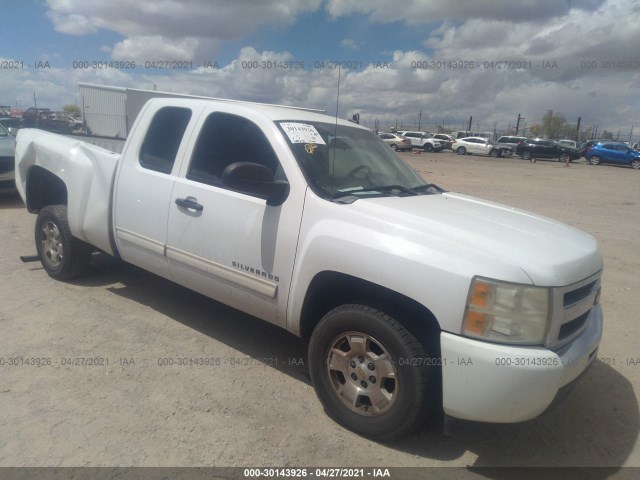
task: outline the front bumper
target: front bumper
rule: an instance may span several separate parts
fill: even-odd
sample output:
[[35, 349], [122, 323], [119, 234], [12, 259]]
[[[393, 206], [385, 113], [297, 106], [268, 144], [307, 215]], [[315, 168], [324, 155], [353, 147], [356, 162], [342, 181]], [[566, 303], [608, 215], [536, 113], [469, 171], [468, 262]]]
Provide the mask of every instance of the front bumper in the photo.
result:
[[501, 345], [472, 339], [444, 332], [441, 336], [443, 403], [444, 413], [448, 416], [463, 420], [494, 423], [513, 423], [529, 420], [541, 414], [552, 404], [560, 389], [568, 385], [585, 371], [595, 358], [602, 333], [602, 309], [595, 305], [589, 316], [586, 329], [575, 339], [557, 351], [552, 351], [543, 347]]

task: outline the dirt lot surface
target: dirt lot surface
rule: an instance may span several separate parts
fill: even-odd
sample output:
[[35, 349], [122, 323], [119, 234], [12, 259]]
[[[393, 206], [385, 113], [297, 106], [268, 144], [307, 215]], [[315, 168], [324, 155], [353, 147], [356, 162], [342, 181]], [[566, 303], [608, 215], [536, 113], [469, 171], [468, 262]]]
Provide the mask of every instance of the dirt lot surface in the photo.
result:
[[[640, 466], [638, 394], [640, 390], [640, 171], [609, 166], [594, 167], [579, 162], [566, 169], [561, 163], [540, 161], [534, 165], [517, 159], [496, 159], [447, 153], [414, 155], [402, 154], [426, 179], [445, 188], [505, 203], [560, 220], [594, 235], [601, 244], [605, 260], [602, 301], [605, 317], [605, 332], [597, 361], [563, 404], [546, 416], [525, 424], [502, 427], [454, 438], [441, 435], [438, 424], [427, 425], [413, 436], [390, 444], [375, 443], [344, 430], [326, 416], [308, 379], [305, 344], [288, 333], [125, 264], [98, 255], [89, 275], [77, 281], [62, 284], [49, 278], [38, 263], [21, 263], [18, 256], [34, 254], [33, 226], [36, 217], [27, 213], [18, 196], [0, 195], [0, 339], [0, 466], [433, 466]], [[197, 366], [159, 365], [166, 359], [199, 358], [223, 359], [221, 365]], [[97, 365], [68, 364], [82, 358], [96, 359]], [[614, 468], [592, 476], [597, 479], [616, 472]], [[19, 366], [8, 364], [20, 356]]]

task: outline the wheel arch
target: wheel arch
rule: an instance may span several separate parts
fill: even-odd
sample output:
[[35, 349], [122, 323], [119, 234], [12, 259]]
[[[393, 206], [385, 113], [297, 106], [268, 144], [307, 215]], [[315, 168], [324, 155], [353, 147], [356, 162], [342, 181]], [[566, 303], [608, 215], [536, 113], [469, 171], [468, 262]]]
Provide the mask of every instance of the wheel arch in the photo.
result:
[[26, 200], [26, 205], [29, 212], [36, 213], [46, 206], [53, 205], [68, 205], [68, 194], [66, 185], [62, 179], [51, 172], [37, 165], [32, 165], [27, 172], [26, 190], [25, 194]]
[[306, 292], [300, 315], [300, 336], [308, 341], [315, 327], [324, 315], [337, 306], [350, 303], [361, 303], [378, 309], [392, 316], [406, 328], [434, 353], [439, 355], [439, 336], [441, 328], [434, 314], [424, 305], [398, 292], [360, 278], [333, 271], [323, 271], [315, 275]]

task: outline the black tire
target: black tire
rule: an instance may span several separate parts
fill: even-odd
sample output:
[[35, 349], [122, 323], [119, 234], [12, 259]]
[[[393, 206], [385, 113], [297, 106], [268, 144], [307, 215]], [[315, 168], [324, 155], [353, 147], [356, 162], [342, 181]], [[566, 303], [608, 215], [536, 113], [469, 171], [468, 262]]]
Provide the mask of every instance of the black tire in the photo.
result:
[[588, 160], [591, 165], [598, 165], [601, 163], [601, 159], [598, 155], [594, 155], [590, 157], [589, 156]]
[[35, 241], [38, 254], [43, 267], [50, 276], [58, 280], [69, 280], [79, 276], [86, 272], [90, 265], [92, 252], [94, 248], [90, 245], [72, 236], [67, 219], [67, 207], [63, 205], [52, 205], [44, 208], [39, 212], [35, 226]]
[[397, 151], [398, 149], [397, 145], [396, 144], [392, 144], [390, 145], [392, 149], [392, 150]]
[[459, 155], [465, 155], [466, 153], [466, 148], [461, 146], [456, 149], [456, 153]]
[[501, 151], [498, 149], [492, 149], [490, 152], [490, 156], [495, 157], [500, 157], [501, 155]]
[[[359, 434], [379, 440], [390, 440], [406, 434], [421, 424], [428, 415], [435, 403], [431, 394], [437, 386], [434, 363], [429, 361], [423, 346], [411, 333], [392, 317], [376, 309], [362, 305], [349, 304], [335, 308], [324, 316], [313, 332], [309, 347], [309, 365], [311, 376], [316, 392], [328, 415], [343, 426]], [[358, 345], [365, 345], [360, 351]]]
[[531, 153], [528, 151], [524, 151], [521, 156], [523, 160], [530, 160], [531, 158]]
[[425, 143], [427, 144], [423, 145], [423, 150], [428, 152], [432, 152], [434, 150], [432, 145], [429, 143]]
[[640, 159], [635, 159], [631, 162], [630, 166], [634, 169], [640, 169]]
[[566, 162], [568, 159], [569, 155], [565, 153], [564, 153], [560, 155], [558, 161], [561, 162]]

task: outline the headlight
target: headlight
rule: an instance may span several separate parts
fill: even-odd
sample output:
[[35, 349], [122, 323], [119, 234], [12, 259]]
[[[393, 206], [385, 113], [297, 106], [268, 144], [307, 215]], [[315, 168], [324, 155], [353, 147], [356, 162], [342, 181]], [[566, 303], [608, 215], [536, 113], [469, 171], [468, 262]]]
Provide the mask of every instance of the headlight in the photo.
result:
[[544, 343], [550, 316], [550, 292], [548, 288], [536, 287], [500, 282], [476, 277], [472, 282], [466, 306], [462, 332], [464, 335], [502, 343], [540, 345]]

